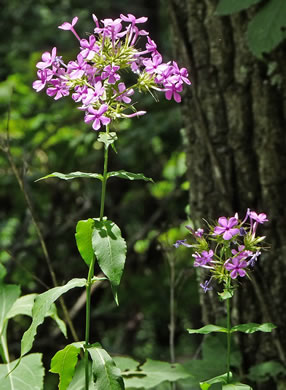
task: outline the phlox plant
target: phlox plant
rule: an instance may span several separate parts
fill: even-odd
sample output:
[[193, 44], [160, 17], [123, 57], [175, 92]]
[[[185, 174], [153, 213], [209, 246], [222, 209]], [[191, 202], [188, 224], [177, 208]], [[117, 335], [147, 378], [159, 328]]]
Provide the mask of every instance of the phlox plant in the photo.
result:
[[[116, 122], [121, 118], [139, 117], [147, 112], [137, 109], [136, 93], [148, 92], [152, 94], [163, 93], [168, 100], [174, 99], [179, 104], [184, 84], [190, 85], [187, 69], [178, 67], [175, 61], [164, 63], [155, 43], [141, 25], [147, 21], [146, 17], [137, 18], [131, 14], [125, 15], [121, 14], [119, 18], [99, 20], [93, 15], [94, 31], [81, 39], [75, 27], [79, 19], [75, 16], [71, 22], [62, 23], [59, 28], [73, 34], [79, 47], [79, 53], [75, 59], [66, 63], [62, 56], [57, 55], [57, 47], [43, 54], [41, 60], [36, 64], [38, 78], [33, 84], [33, 88], [38, 92], [46, 88], [46, 93], [57, 100], [70, 95], [84, 115], [84, 121], [98, 133], [98, 141], [103, 143], [104, 157], [102, 173], [88, 173], [79, 171], [68, 173], [55, 172], [38, 179], [56, 178], [67, 180], [82, 178], [95, 179], [101, 181], [101, 199], [97, 216], [77, 223], [75, 237], [78, 250], [88, 269], [87, 279], [74, 278], [64, 285], [55, 287], [30, 300], [30, 310], [28, 314], [32, 316], [32, 323], [23, 336], [21, 343], [21, 356], [18, 362], [6, 367], [9, 373], [8, 385], [15, 390], [23, 390], [22, 383], [18, 389], [15, 379], [15, 372], [24, 369], [23, 364], [32, 348], [38, 327], [54, 306], [54, 302], [64, 294], [74, 288], [86, 288], [86, 298], [85, 340], [68, 344], [64, 349], [57, 352], [52, 359], [50, 371], [59, 375], [59, 390], [83, 389], [116, 390], [128, 388], [128, 374], [124, 374], [125, 369], [117, 368], [114, 361], [99, 343], [90, 343], [90, 336], [91, 286], [100, 280], [109, 280], [116, 304], [118, 304], [118, 289], [124, 268], [127, 248], [119, 227], [105, 216], [105, 201], [107, 181], [113, 177], [131, 180], [153, 181], [141, 174], [122, 171], [108, 172], [108, 158], [110, 146], [116, 151], [115, 143], [118, 138], [116, 131]], [[190, 376], [180, 365], [171, 365], [167, 363], [147, 361], [144, 367], [143, 377], [148, 378], [148, 371], [152, 372], [152, 387], [165, 380], [175, 381]], [[102, 278], [96, 277], [94, 269], [96, 261], [104, 275]], [[78, 364], [78, 357], [83, 352], [83, 361]], [[142, 50], [142, 40], [145, 39], [145, 46]], [[136, 376], [136, 367], [131, 370]], [[136, 48], [140, 37], [140, 46]]]
[[251, 389], [251, 387], [237, 382], [232, 376], [230, 369], [231, 339], [231, 334], [235, 332], [253, 333], [257, 331], [270, 332], [276, 327], [271, 323], [258, 324], [254, 323], [243, 324], [231, 326], [231, 318], [230, 301], [239, 286], [243, 286], [243, 279], [250, 278], [262, 252], [265, 248], [262, 246], [265, 236], [257, 236], [258, 227], [268, 221], [267, 215], [263, 213], [258, 214], [257, 212], [247, 209], [245, 216], [241, 221], [237, 213], [233, 216], [229, 218], [223, 216], [218, 219], [217, 224], [213, 226], [209, 224], [207, 232], [201, 228], [194, 230], [191, 226], [186, 226], [192, 237], [193, 243], [188, 243], [187, 239], [183, 240], [178, 240], [174, 245], [175, 247], [184, 246], [192, 249], [194, 261], [193, 266], [209, 276], [200, 285], [204, 293], [217, 288], [217, 293], [221, 301], [226, 301], [227, 323], [226, 327], [210, 324], [198, 329], [188, 329], [189, 334], [208, 334], [214, 332], [221, 332], [226, 333], [227, 344], [226, 373], [201, 383], [201, 389], [206, 390], [213, 384], [218, 383], [222, 383], [222, 389], [226, 390], [231, 389]]

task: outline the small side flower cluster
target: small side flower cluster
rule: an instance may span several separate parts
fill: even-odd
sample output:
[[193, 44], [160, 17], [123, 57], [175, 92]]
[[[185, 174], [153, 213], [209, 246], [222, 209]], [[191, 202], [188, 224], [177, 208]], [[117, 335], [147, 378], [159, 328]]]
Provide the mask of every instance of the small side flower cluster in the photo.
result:
[[[95, 25], [94, 32], [86, 39], [81, 39], [75, 29], [78, 18], [74, 17], [71, 23], [66, 22], [59, 26], [60, 29], [71, 31], [79, 43], [79, 53], [74, 61], [69, 61], [66, 65], [61, 56], [57, 56], [57, 47], [53, 48], [51, 52], [43, 53], [41, 61], [36, 64], [38, 80], [34, 81], [33, 88], [38, 92], [47, 87], [47, 94], [57, 100], [70, 94], [75, 102], [81, 104], [80, 110], [85, 111], [85, 123], [92, 123], [93, 130], [97, 130], [116, 119], [144, 115], [146, 111], [137, 111], [132, 102], [132, 97], [136, 89], [140, 92], [155, 90], [164, 92], [166, 99], [180, 102], [184, 83], [191, 85], [186, 68], [179, 68], [175, 61], [166, 63], [163, 62], [162, 55], [158, 52], [156, 43], [149, 37], [149, 33], [139, 26], [147, 21], [147, 17], [136, 18], [133, 14], [122, 15], [116, 19], [105, 19], [100, 22], [94, 14], [93, 19]], [[128, 70], [138, 79], [134, 85], [126, 86], [121, 75]], [[135, 47], [139, 37], [148, 37], [144, 51]], [[132, 109], [133, 113], [125, 113], [127, 109]]]
[[212, 289], [211, 282], [214, 278], [220, 283], [224, 283], [224, 290], [230, 291], [232, 287], [230, 282], [238, 277], [243, 277], [247, 276], [250, 269], [254, 267], [257, 260], [261, 254], [261, 243], [265, 238], [265, 236], [256, 236], [258, 226], [268, 221], [266, 214], [262, 213], [258, 214], [254, 211], [248, 209], [244, 219], [240, 221], [237, 212], [234, 217], [227, 218], [223, 216], [219, 218], [216, 226], [209, 226], [209, 232], [205, 233], [203, 229], [195, 230], [188, 226], [187, 227], [195, 241], [192, 245], [187, 243], [186, 240], [179, 240], [173, 245], [177, 248], [182, 245], [187, 247], [191, 247], [196, 252], [192, 255], [194, 258], [194, 267], [199, 267], [207, 269], [211, 274], [211, 278], [200, 285], [205, 292]]

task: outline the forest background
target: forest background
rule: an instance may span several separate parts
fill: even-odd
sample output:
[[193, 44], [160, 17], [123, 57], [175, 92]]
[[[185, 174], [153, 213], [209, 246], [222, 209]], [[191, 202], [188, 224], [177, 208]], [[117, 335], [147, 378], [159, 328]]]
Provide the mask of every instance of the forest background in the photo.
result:
[[[148, 16], [148, 30], [167, 60], [175, 58], [180, 65], [188, 68], [192, 85], [184, 95], [182, 105], [165, 101], [163, 97], [156, 103], [152, 96], [142, 96], [147, 115], [139, 119], [125, 119], [119, 125], [118, 154], [113, 153], [110, 160], [110, 169], [142, 172], [154, 180], [155, 184], [118, 181], [108, 183], [107, 211], [110, 218], [118, 224], [127, 240], [128, 254], [125, 271], [119, 292], [120, 306], [116, 308], [109, 288], [103, 283], [93, 292], [91, 338], [102, 343], [108, 353], [127, 355], [143, 361], [147, 358], [174, 360], [174, 351], [170, 345], [170, 325], [174, 332], [175, 358], [191, 370], [208, 377], [225, 372], [224, 362], [216, 357], [225, 355], [225, 346], [220, 337], [208, 336], [202, 338], [188, 335], [185, 329], [223, 321], [225, 313], [214, 292], [208, 295], [199, 291], [200, 275], [194, 271], [190, 249], [173, 247], [174, 241], [187, 237], [186, 224], [204, 228], [203, 217], [212, 221], [222, 215], [243, 214], [248, 207], [268, 214], [270, 221], [266, 228], [268, 251], [264, 254], [253, 279], [244, 282], [233, 309], [234, 323], [271, 321], [279, 327], [273, 336], [255, 335], [237, 338], [232, 364], [240, 375], [260, 389], [285, 389], [286, 312], [285, 305], [286, 247], [284, 241], [286, 230], [285, 208], [286, 186], [285, 154], [286, 76], [285, 32], [286, 8], [282, 0], [244, 1], [245, 10], [217, 12], [218, 1], [204, 0], [152, 1], [108, 0], [95, 2], [63, 0], [29, 1], [7, 0], [2, 3], [0, 30], [1, 34], [0, 53], [1, 57], [0, 79], [1, 140], [5, 137], [8, 113], [10, 109], [10, 152], [26, 192], [21, 191], [6, 153], [0, 152], [0, 260], [8, 271], [6, 282], [21, 284], [22, 293], [43, 292], [52, 281], [25, 196], [30, 197], [58, 282], [62, 284], [74, 277], [84, 277], [87, 271], [79, 257], [73, 237], [77, 221], [89, 217], [98, 210], [101, 189], [90, 180], [34, 182], [40, 177], [52, 172], [97, 171], [103, 164], [96, 132], [83, 122], [81, 113], [68, 98], [56, 102], [43, 94], [37, 94], [31, 86], [36, 77], [35, 65], [43, 52], [55, 46], [65, 58], [72, 58], [77, 50], [73, 35], [56, 29], [58, 25], [78, 15], [81, 31], [91, 31], [93, 24], [91, 14], [95, 13], [99, 19], [130, 13], [140, 16]], [[47, 365], [55, 350], [65, 344], [65, 340], [50, 321], [41, 327], [34, 349], [44, 351]], [[73, 292], [68, 296], [67, 305], [81, 340], [84, 332], [84, 298]], [[21, 316], [9, 329], [10, 353], [18, 355], [21, 337], [30, 320]], [[55, 377], [48, 373], [46, 390], [55, 388]], [[175, 311], [171, 317], [170, 296], [175, 291]], [[190, 389], [190, 383], [180, 383], [177, 388]]]

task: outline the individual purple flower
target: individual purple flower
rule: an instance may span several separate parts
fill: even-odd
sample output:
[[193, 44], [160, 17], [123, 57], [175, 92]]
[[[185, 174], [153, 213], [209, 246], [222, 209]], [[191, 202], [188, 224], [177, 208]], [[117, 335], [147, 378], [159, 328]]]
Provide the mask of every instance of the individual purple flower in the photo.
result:
[[225, 262], [224, 266], [228, 271], [232, 271], [230, 273], [230, 275], [232, 279], [236, 279], [238, 275], [242, 277], [243, 277], [246, 275], [246, 271], [243, 269], [247, 267], [247, 262], [244, 260], [239, 260], [239, 258], [238, 257], [234, 257], [229, 259]]
[[148, 73], [154, 73], [158, 71], [160, 72], [164, 70], [166, 64], [162, 64], [162, 56], [159, 54], [152, 56], [152, 59], [147, 59], [143, 60], [143, 63], [145, 67], [145, 71]]
[[146, 48], [147, 52], [149, 52], [153, 54], [151, 55], [159, 54], [157, 50], [157, 46], [155, 42], [153, 40], [152, 41], [148, 35], [147, 39]]
[[228, 219], [225, 217], [220, 217], [218, 220], [218, 224], [221, 226], [216, 226], [214, 230], [214, 235], [219, 235], [223, 234], [223, 239], [226, 240], [230, 240], [234, 235], [239, 234], [239, 230], [238, 228], [234, 228], [234, 226], [238, 224], [238, 222], [237, 218], [233, 217], [232, 217]]
[[81, 54], [78, 54], [77, 59], [77, 61], [70, 61], [68, 64], [68, 73], [71, 79], [81, 79], [84, 74], [87, 66], [87, 62], [86, 62]]
[[65, 30], [69, 30], [74, 34], [76, 38], [80, 41], [80, 38], [76, 32], [74, 28], [74, 27], [78, 20], [78, 17], [75, 17], [73, 18], [71, 23], [67, 22], [65, 22], [61, 25], [57, 27], [60, 29]]
[[105, 90], [103, 86], [101, 81], [98, 81], [94, 86], [94, 88], [88, 88], [87, 91], [86, 95], [84, 96], [82, 100], [83, 104], [87, 106], [88, 105], [92, 103], [93, 103], [99, 99], [99, 97], [103, 95]]
[[96, 39], [94, 35], [90, 35], [89, 40], [83, 39], [80, 40], [81, 53], [80, 51], [80, 53], [84, 59], [91, 60], [94, 56], [94, 55], [100, 51], [100, 50], [99, 46], [95, 43], [96, 41]]
[[187, 225], [185, 227], [197, 238], [201, 238], [203, 236], [204, 230], [205, 229], [200, 228], [195, 231], [191, 226]]
[[131, 14], [129, 14], [126, 16], [122, 14], [120, 14], [120, 17], [122, 21], [129, 22], [134, 26], [136, 24], [145, 23], [148, 19], [147, 17], [143, 17], [137, 18], [133, 15]]
[[[130, 89], [126, 90], [126, 87], [124, 83], [122, 82], [118, 84], [118, 90], [120, 94], [116, 99], [118, 101], [122, 101], [127, 104], [128, 104], [132, 101], [131, 100], [129, 96], [131, 96], [134, 94], [134, 90], [132, 89]], [[116, 94], [116, 91], [115, 92]]]
[[120, 79], [120, 75], [116, 73], [120, 68], [119, 66], [109, 65], [107, 65], [104, 69], [101, 75], [101, 79], [104, 80], [107, 78], [108, 78], [108, 83], [110, 84], [114, 84]]
[[250, 211], [249, 215], [252, 220], [254, 220], [259, 223], [262, 224], [265, 222], [268, 222], [267, 215], [264, 213], [257, 214], [255, 211]]
[[248, 266], [254, 267], [255, 264], [258, 258], [261, 254], [261, 253], [258, 249], [254, 255], [253, 253], [253, 255], [247, 263]]
[[182, 68], [180, 69], [175, 61], [173, 61], [173, 71], [175, 75], [179, 75], [180, 79], [184, 82], [189, 85], [191, 84], [190, 80], [188, 78], [188, 72], [186, 68]]
[[195, 259], [194, 266], [197, 267], [201, 267], [210, 268], [206, 265], [208, 264], [212, 265], [211, 264], [213, 260], [212, 258], [214, 254], [213, 250], [207, 251], [205, 250], [200, 253], [196, 252], [192, 255]]
[[53, 76], [53, 74], [52, 70], [48, 69], [41, 69], [37, 71], [37, 75], [39, 79], [33, 82], [33, 88], [38, 92], [42, 90], [46, 85], [47, 81], [51, 80]]
[[56, 58], [56, 53], [57, 49], [58, 48], [54, 47], [51, 53], [47, 52], [44, 52], [42, 56], [42, 61], [37, 63], [36, 66], [36, 67], [40, 69], [44, 69], [51, 66], [54, 62]]
[[180, 82], [173, 82], [175, 83], [170, 82], [166, 83], [165, 86], [165, 96], [167, 100], [171, 100], [172, 98], [173, 97], [176, 102], [179, 103], [181, 102], [181, 95], [178, 93], [182, 92], [183, 88], [183, 83], [179, 81]]
[[200, 287], [204, 290], [205, 293], [208, 291], [212, 290], [213, 288], [214, 287], [210, 286], [211, 279], [208, 279], [210, 280], [206, 280], [204, 283], [200, 283]]
[[238, 247], [238, 251], [234, 249], [231, 250], [231, 251], [234, 256], [235, 257], [240, 260], [243, 260], [252, 255], [253, 255], [253, 252], [249, 250], [245, 250], [245, 246], [243, 245], [239, 245]]
[[92, 126], [94, 130], [99, 130], [101, 126], [101, 125], [105, 125], [105, 126], [110, 123], [110, 118], [107, 117], [103, 115], [108, 109], [108, 105], [107, 104], [103, 104], [99, 109], [100, 110], [95, 110], [94, 108], [90, 106], [87, 108], [87, 112], [85, 116], [85, 123], [88, 123], [93, 122]]
[[77, 86], [75, 87], [75, 91], [72, 95], [72, 99], [76, 102], [80, 102], [86, 96], [87, 92], [87, 86]]
[[183, 240], [177, 240], [175, 244], [172, 245], [176, 248], [178, 248], [179, 246], [192, 247], [192, 245], [186, 243], [187, 240], [185, 239]]
[[50, 82], [52, 85], [51, 87], [47, 88], [47, 95], [50, 96], [54, 96], [54, 99], [57, 100], [65, 96], [69, 95], [69, 89], [67, 85], [59, 80], [60, 79], [55, 79], [50, 81]]

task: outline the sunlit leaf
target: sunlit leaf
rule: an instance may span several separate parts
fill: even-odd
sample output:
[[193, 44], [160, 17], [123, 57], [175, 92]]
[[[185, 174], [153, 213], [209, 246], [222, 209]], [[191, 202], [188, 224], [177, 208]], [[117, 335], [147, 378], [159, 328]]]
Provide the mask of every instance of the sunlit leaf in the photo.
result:
[[95, 344], [91, 347], [87, 349], [93, 362], [92, 370], [97, 382], [95, 384], [97, 390], [119, 390], [124, 389], [124, 385], [120, 369], [116, 367], [114, 362], [107, 352], [98, 344]]
[[[22, 358], [19, 363], [19, 359], [12, 362], [8, 364], [0, 364], [0, 390], [42, 390], [43, 386], [44, 368], [41, 361], [42, 355], [37, 353], [35, 354], [30, 354]], [[7, 376], [8, 372], [12, 372], [11, 373]], [[18, 366], [15, 368], [16, 364]]]
[[78, 221], [76, 228], [76, 233], [75, 235], [77, 247], [81, 256], [87, 265], [89, 266], [93, 258], [94, 254], [93, 248], [92, 245], [92, 233], [94, 225], [94, 221], [93, 219], [90, 219], [86, 220], [82, 220]]
[[236, 382], [238, 383], [233, 383], [223, 384], [222, 389], [223, 390], [253, 390], [251, 389], [253, 388], [248, 385], [240, 383]]
[[[200, 383], [201, 390], [207, 390], [212, 386], [210, 385], [218, 383], [222, 383], [226, 384], [227, 382], [227, 372], [226, 374], [220, 375], [205, 381]], [[232, 378], [232, 374], [230, 373], [229, 372], [229, 376], [230, 380]]]
[[132, 180], [141, 180], [153, 182], [153, 180], [154, 179], [145, 177], [142, 173], [138, 173], [138, 174], [133, 173], [122, 170], [118, 171], [110, 172], [108, 174], [108, 178], [111, 177], [118, 177], [123, 179]]
[[113, 222], [105, 219], [101, 220], [94, 219], [94, 227], [92, 235], [92, 246], [99, 265], [102, 271], [107, 277], [111, 284], [116, 302], [118, 303], [117, 294], [117, 287], [119, 286], [124, 267], [126, 256], [126, 251], [127, 249], [125, 240], [122, 238], [120, 228]]
[[34, 303], [35, 297], [36, 299], [37, 294], [27, 294], [29, 295], [22, 296], [17, 299], [9, 311], [6, 317], [7, 319], [14, 317], [18, 315], [23, 315], [32, 316], [32, 310]]
[[120, 368], [121, 371], [135, 371], [138, 367], [140, 364], [140, 363], [132, 358], [123, 356], [117, 356], [113, 358], [113, 359], [117, 367]]
[[100, 132], [102, 133], [99, 133], [99, 136], [97, 140], [99, 142], [101, 142], [105, 144], [105, 148], [106, 147], [114, 143], [118, 138], [115, 132], [108, 133], [104, 132]]
[[68, 291], [76, 287], [84, 287], [86, 284], [86, 279], [73, 279], [69, 281], [66, 285], [53, 288], [37, 296], [35, 303], [33, 307], [32, 314], [33, 319], [31, 324], [27, 331], [23, 335], [21, 343], [21, 356], [22, 356], [28, 353], [32, 347], [35, 336], [36, 335], [38, 326], [43, 323], [44, 319], [46, 315], [49, 311], [53, 303], [62, 295]]
[[0, 284], [0, 334], [2, 333], [3, 327], [7, 316], [15, 301], [16, 301], [20, 294], [20, 287], [16, 285], [4, 284]]
[[101, 174], [93, 173], [88, 173], [77, 171], [76, 172], [72, 172], [67, 174], [59, 173], [60, 172], [55, 172], [51, 174], [47, 175], [36, 180], [37, 181], [38, 181], [50, 178], [58, 178], [64, 180], [69, 180], [81, 178], [89, 178], [102, 180], [103, 179]]
[[215, 325], [210, 324], [198, 329], [187, 329], [187, 331], [191, 334], [208, 334], [214, 332], [222, 332], [227, 333], [227, 329], [223, 327]]
[[253, 323], [247, 323], [249, 324], [245, 324], [237, 325], [231, 328], [231, 332], [236, 332], [238, 331], [246, 333], [253, 333], [258, 331], [265, 332], [270, 332], [277, 327], [274, 324], [270, 323], [259, 324]]
[[65, 347], [64, 349], [57, 352], [52, 359], [51, 364], [50, 372], [54, 373], [59, 374], [60, 379], [59, 384], [59, 390], [66, 390], [72, 379], [74, 375], [76, 365], [78, 360], [78, 356], [80, 349], [71, 344]]

